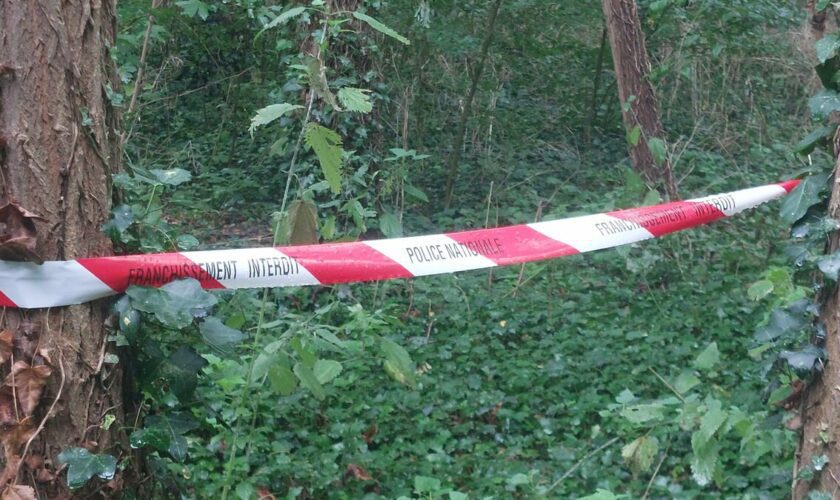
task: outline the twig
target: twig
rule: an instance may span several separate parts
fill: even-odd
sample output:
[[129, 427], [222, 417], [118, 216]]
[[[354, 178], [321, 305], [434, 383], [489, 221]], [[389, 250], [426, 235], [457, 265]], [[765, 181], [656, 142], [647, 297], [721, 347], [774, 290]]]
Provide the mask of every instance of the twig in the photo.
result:
[[654, 481], [657, 476], [662, 464], [667, 457], [668, 453], [668, 449], [666, 449], [658, 463], [656, 467], [650, 480], [649, 481], [643, 496], [641, 500], [645, 500], [648, 496], [651, 488]]
[[686, 401], [680, 393], [663, 377], [650, 366], [649, 369], [667, 388], [673, 392], [682, 403], [686, 403]]
[[619, 437], [614, 437], [596, 449], [591, 451], [575, 464], [556, 481], [546, 490], [542, 493], [542, 497], [546, 495], [559, 485], [563, 481], [573, 474], [579, 467], [591, 457], [607, 448], [619, 440]]

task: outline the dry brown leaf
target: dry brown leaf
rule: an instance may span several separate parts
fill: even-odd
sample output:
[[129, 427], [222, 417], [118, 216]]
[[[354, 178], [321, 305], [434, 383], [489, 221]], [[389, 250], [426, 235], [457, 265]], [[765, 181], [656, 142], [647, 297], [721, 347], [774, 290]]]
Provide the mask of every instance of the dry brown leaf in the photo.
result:
[[372, 476], [361, 466], [355, 464], [349, 463], [345, 472], [345, 477], [351, 476], [357, 479], [364, 481], [368, 481], [373, 480]]
[[373, 423], [363, 434], [363, 439], [367, 444], [371, 444], [378, 431], [378, 427], [376, 423]]
[[[4, 487], [7, 483], [14, 482], [21, 464], [21, 459], [19, 455], [7, 453], [5, 458], [6, 460], [5, 467], [0, 474], [0, 487]], [[0, 497], [1, 499], [5, 497]]]
[[7, 386], [0, 387], [0, 427], [17, 424], [19, 416], [18, 415], [11, 388]]
[[267, 487], [263, 486], [258, 486], [256, 490], [258, 496], [258, 500], [276, 500], [276, 498], [270, 491]]
[[5, 488], [0, 496], [0, 500], [37, 500], [34, 489], [32, 487], [23, 485], [10, 485]]
[[32, 418], [28, 417], [5, 429], [0, 439], [6, 448], [6, 453], [16, 453], [29, 439], [35, 431], [35, 426]]
[[13, 335], [10, 330], [3, 330], [0, 334], [0, 364], [4, 363], [11, 358], [12, 350], [13, 342], [12, 344]]
[[44, 365], [36, 366], [30, 366], [27, 362], [19, 361], [14, 364], [12, 368], [12, 372], [6, 377], [5, 384], [14, 388], [23, 413], [27, 416], [31, 415], [40, 400], [41, 393], [51, 374], [52, 370], [49, 366]]
[[27, 261], [42, 264], [43, 260], [36, 251], [37, 243], [37, 233], [34, 220], [46, 221], [45, 219], [14, 203], [8, 203], [0, 208], [0, 260], [21, 261]]

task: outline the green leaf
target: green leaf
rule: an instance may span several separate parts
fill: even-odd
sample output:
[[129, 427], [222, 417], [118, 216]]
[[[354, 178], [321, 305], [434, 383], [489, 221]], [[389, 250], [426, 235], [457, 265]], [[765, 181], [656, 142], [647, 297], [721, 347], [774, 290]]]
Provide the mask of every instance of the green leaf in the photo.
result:
[[372, 105], [370, 98], [367, 94], [370, 90], [348, 87], [343, 87], [338, 92], [338, 98], [346, 111], [365, 113], [369, 113], [372, 109]]
[[414, 491], [419, 494], [428, 493], [433, 494], [439, 492], [441, 485], [441, 481], [433, 477], [421, 476], [417, 475], [414, 479]]
[[814, 47], [815, 47], [817, 57], [821, 64], [823, 63], [837, 54], [837, 50], [840, 49], [840, 38], [837, 33], [829, 33], [815, 43]]
[[428, 196], [424, 192], [412, 185], [407, 184], [403, 187], [406, 194], [418, 200], [425, 202], [429, 202]]
[[626, 139], [629, 145], [634, 146], [634, 147], [638, 145], [641, 135], [641, 128], [639, 125], [635, 125], [628, 133]]
[[793, 334], [799, 332], [807, 324], [804, 318], [799, 315], [795, 315], [784, 309], [776, 309], [771, 312], [768, 324], [758, 329], [754, 337], [757, 342], [765, 342], [774, 341], [783, 336]]
[[293, 245], [315, 244], [319, 243], [317, 207], [311, 200], [294, 200], [289, 207], [289, 229], [287, 243]]
[[799, 184], [789, 195], [785, 197], [780, 208], [780, 216], [782, 220], [791, 225], [803, 217], [811, 206], [821, 202], [820, 193], [825, 186], [827, 177], [823, 174], [817, 174], [804, 178]]
[[716, 342], [712, 342], [697, 357], [694, 362], [695, 367], [700, 370], [710, 370], [720, 361], [720, 355], [717, 344]]
[[659, 404], [654, 403], [650, 404], [640, 404], [626, 407], [621, 410], [620, 414], [629, 421], [634, 424], [642, 424], [661, 420], [663, 413], [663, 407]]
[[309, 79], [310, 88], [320, 97], [337, 111], [343, 111], [331, 90], [326, 75], [326, 69], [319, 58], [309, 58], [306, 66]]
[[313, 370], [314, 374], [319, 383], [326, 384], [330, 382], [338, 376], [342, 371], [342, 365], [340, 362], [333, 360], [328, 360], [320, 359], [316, 361]]
[[117, 462], [116, 458], [107, 454], [96, 455], [83, 448], [68, 448], [60, 453], [57, 458], [60, 464], [67, 465], [68, 469], [67, 474], [67, 481], [69, 488], [76, 489], [81, 487], [95, 475], [104, 480], [110, 480], [115, 476]]
[[384, 24], [372, 17], [357, 11], [352, 14], [356, 19], [360, 20], [368, 24], [373, 29], [393, 38], [406, 45], [410, 45], [410, 41], [406, 38]]
[[160, 183], [171, 186], [175, 186], [191, 181], [191, 175], [189, 171], [179, 168], [174, 168], [165, 170], [157, 169], [150, 170], [150, 172]]
[[768, 295], [773, 292], [774, 288], [773, 282], [769, 280], [764, 279], [756, 282], [751, 285], [747, 291], [747, 295], [751, 300], [756, 301], [760, 300]]
[[818, 267], [825, 277], [836, 282], [840, 273], [840, 251], [837, 251], [830, 255], [826, 255], [819, 258], [817, 262]]
[[384, 365], [385, 371], [393, 378], [397, 381], [405, 385], [412, 387], [414, 386], [414, 365], [408, 353], [403, 347], [389, 339], [382, 337], [380, 343], [380, 347], [385, 358]]
[[306, 142], [314, 151], [318, 159], [325, 177], [330, 186], [331, 191], [335, 194], [340, 194], [341, 190], [341, 178], [342, 156], [343, 151], [341, 138], [336, 132], [315, 123], [309, 123], [306, 128], [305, 137]]
[[816, 119], [821, 119], [826, 117], [832, 112], [840, 110], [840, 94], [832, 90], [823, 90], [808, 100], [809, 107], [812, 117]]
[[153, 313], [158, 320], [166, 326], [179, 329], [190, 325], [194, 317], [205, 316], [209, 308], [216, 304], [217, 300], [213, 295], [203, 290], [199, 282], [194, 279], [184, 279], [169, 283], [159, 288], [152, 288], [133, 286], [129, 287], [126, 293], [131, 299], [131, 306], [143, 312]]
[[692, 445], [693, 453], [691, 462], [692, 476], [696, 483], [701, 486], [706, 486], [711, 482], [718, 461], [719, 447], [717, 440], [701, 443], [696, 431], [692, 436]]
[[820, 12], [826, 9], [831, 2], [833, 0], [818, 0], [815, 4], [815, 10], [816, 12]]
[[272, 388], [284, 396], [290, 395], [295, 391], [297, 384], [295, 376], [291, 370], [286, 366], [282, 364], [275, 364], [269, 368], [268, 374], [268, 378]]
[[655, 457], [659, 450], [659, 443], [657, 438], [652, 436], [641, 436], [622, 448], [622, 456], [633, 472], [635, 474], [649, 471], [653, 463]]
[[578, 500], [617, 500], [620, 498], [612, 492], [606, 489], [598, 488], [595, 493], [583, 497], [579, 497]]
[[200, 0], [184, 0], [176, 2], [176, 3], [183, 11], [186, 16], [191, 17], [199, 17], [203, 22], [207, 19], [209, 15], [210, 6], [206, 3]]
[[219, 319], [215, 317], [207, 317], [199, 326], [200, 333], [202, 338], [206, 344], [215, 350], [223, 354], [230, 354], [236, 344], [242, 341], [244, 334], [238, 330], [228, 327]]
[[811, 153], [821, 141], [832, 136], [836, 130], [836, 126], [823, 126], [811, 132], [807, 135], [794, 146], [793, 151], [798, 154], [807, 155]]
[[379, 227], [382, 233], [388, 238], [399, 237], [403, 236], [403, 231], [402, 224], [396, 214], [389, 212], [384, 212], [379, 219]]
[[662, 139], [656, 137], [652, 137], [647, 140], [647, 145], [649, 150], [655, 161], [659, 165], [661, 165], [665, 162], [667, 154], [667, 149], [665, 143]]
[[293, 369], [294, 373], [300, 381], [302, 385], [310, 391], [316, 399], [321, 400], [326, 399], [326, 394], [323, 387], [314, 374], [311, 368], [302, 363], [299, 362], [295, 364]]
[[683, 371], [678, 376], [674, 382], [674, 389], [681, 394], [685, 394], [693, 388], [701, 383], [700, 379], [690, 371]]
[[[163, 413], [146, 417], [144, 424], [144, 429], [151, 430], [153, 436], [159, 436], [161, 433], [167, 437], [168, 445], [166, 450], [172, 458], [179, 462], [183, 462], [187, 455], [188, 445], [184, 434], [199, 427], [196, 421], [187, 413], [173, 412], [171, 413]], [[149, 436], [144, 435], [143, 439], [150, 439]]]
[[258, 33], [255, 38], [255, 41], [267, 30], [278, 26], [285, 23], [293, 18], [298, 16], [305, 12], [308, 9], [306, 7], [298, 6], [289, 9], [283, 12], [263, 27]]
[[694, 434], [693, 439], [697, 439], [698, 446], [705, 446], [711, 439], [728, 417], [728, 413], [722, 410], [720, 401], [716, 400], [712, 400], [708, 403], [708, 407], [701, 420], [700, 427]]
[[303, 106], [286, 103], [280, 103], [267, 106], [258, 110], [255, 115], [251, 118], [251, 123], [249, 127], [249, 132], [253, 138], [253, 136], [256, 129], [261, 126], [266, 125], [278, 119], [288, 113], [295, 110], [304, 108]]

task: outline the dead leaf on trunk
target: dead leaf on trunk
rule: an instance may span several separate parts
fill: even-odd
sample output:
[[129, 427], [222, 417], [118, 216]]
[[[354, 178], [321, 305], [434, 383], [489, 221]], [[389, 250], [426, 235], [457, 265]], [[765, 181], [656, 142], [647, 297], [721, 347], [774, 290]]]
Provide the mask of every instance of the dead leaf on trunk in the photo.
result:
[[32, 487], [23, 485], [10, 485], [5, 488], [0, 496], [0, 500], [37, 500], [34, 489]]
[[11, 451], [15, 453], [26, 443], [35, 431], [35, 426], [31, 417], [27, 417], [10, 427], [5, 429], [2, 435], [2, 442], [5, 447], [8, 454]]
[[43, 389], [51, 374], [51, 368], [45, 365], [35, 366], [30, 366], [27, 362], [19, 361], [13, 365], [11, 373], [6, 377], [5, 384], [15, 388], [16, 395], [24, 414], [28, 416], [32, 414], [38, 403]]
[[8, 425], [15, 425], [18, 421], [18, 414], [11, 389], [9, 386], [4, 386], [0, 388], [0, 427], [4, 427]]
[[11, 358], [13, 342], [12, 344], [13, 337], [13, 333], [9, 330], [3, 330], [0, 334], [0, 364], [4, 363]]
[[45, 221], [47, 220], [14, 203], [8, 203], [0, 207], [0, 260], [19, 261], [25, 261], [43, 264], [43, 259], [37, 254], [37, 233], [34, 220]]

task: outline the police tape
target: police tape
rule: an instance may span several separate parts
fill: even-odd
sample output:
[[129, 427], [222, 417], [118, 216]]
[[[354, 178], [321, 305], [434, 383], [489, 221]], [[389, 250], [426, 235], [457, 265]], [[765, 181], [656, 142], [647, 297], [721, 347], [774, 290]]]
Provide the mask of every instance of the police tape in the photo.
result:
[[206, 289], [225, 289], [319, 285], [372, 281], [450, 273], [543, 260], [618, 246], [657, 237], [727, 217], [784, 195], [794, 189], [799, 181], [794, 180], [702, 198], [536, 223], [432, 235], [343, 243], [283, 247], [273, 247], [85, 258], [67, 261], [48, 261], [41, 265], [25, 262], [0, 261], [0, 307], [41, 308], [78, 304], [124, 292], [131, 285], [160, 286], [177, 279], [194, 278]]

